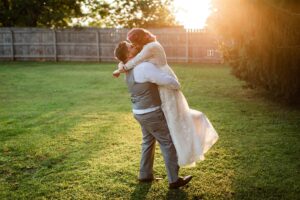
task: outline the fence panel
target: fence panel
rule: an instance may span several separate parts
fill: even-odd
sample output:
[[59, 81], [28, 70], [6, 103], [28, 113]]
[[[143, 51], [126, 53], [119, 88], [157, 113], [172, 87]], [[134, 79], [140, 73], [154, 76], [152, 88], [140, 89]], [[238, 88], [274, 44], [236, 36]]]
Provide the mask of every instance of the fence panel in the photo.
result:
[[[92, 28], [55, 30], [40, 28], [0, 28], [0, 60], [37, 60], [42, 61], [46, 60], [61, 61], [115, 61], [113, 53], [114, 49], [119, 42], [126, 39], [127, 29], [100, 29]], [[182, 28], [162, 28], [160, 29], [148, 29], [154, 34], [165, 49], [168, 61], [171, 62], [191, 62], [214, 63], [222, 63], [222, 56], [217, 49], [217, 43], [218, 39], [216, 36], [201, 30], [186, 30]]]
[[13, 33], [9, 29], [5, 29], [0, 31], [0, 60], [13, 60], [14, 58], [13, 41]]
[[52, 60], [53, 58], [54, 47], [53, 46], [53, 36], [51, 30], [47, 29], [37, 29], [26, 28], [22, 29], [18, 29], [12, 30], [13, 34], [13, 40], [14, 58], [17, 60], [42, 60], [40, 61], [48, 60]]
[[98, 56], [97, 51], [97, 38], [96, 31], [89, 31], [83, 30], [79, 31], [67, 30], [59, 30], [61, 31], [56, 31], [56, 43], [57, 59], [60, 61], [93, 61], [97, 60]]
[[186, 50], [187, 46], [187, 42], [186, 33], [185, 29], [178, 28], [176, 29], [170, 29], [167, 28], [163, 29], [155, 29], [149, 30], [155, 34], [156, 36], [158, 41], [161, 43], [165, 50], [168, 60], [168, 61], [173, 62], [184, 62], [186, 61], [188, 56]]
[[128, 31], [128, 29], [101, 29], [99, 30], [100, 36], [100, 44], [99, 42], [100, 50], [100, 56], [102, 61], [114, 61], [114, 53], [113, 53], [116, 46], [120, 41], [126, 40], [126, 35]]

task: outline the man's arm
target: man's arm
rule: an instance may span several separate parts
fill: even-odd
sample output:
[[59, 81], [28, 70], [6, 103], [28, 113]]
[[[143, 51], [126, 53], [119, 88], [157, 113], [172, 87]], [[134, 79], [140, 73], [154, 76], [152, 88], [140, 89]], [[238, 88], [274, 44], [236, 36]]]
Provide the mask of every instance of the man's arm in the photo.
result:
[[159, 69], [154, 65], [152, 63], [144, 62], [134, 69], [135, 81], [138, 82], [151, 82], [157, 84], [157, 85], [166, 87], [170, 89], [180, 89], [180, 85], [178, 81], [173, 77]]

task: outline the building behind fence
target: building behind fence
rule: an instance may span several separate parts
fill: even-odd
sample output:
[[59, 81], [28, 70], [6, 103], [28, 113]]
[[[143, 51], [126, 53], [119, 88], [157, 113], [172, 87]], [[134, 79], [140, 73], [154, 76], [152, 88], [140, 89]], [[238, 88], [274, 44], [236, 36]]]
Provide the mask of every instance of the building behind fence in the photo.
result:
[[[58, 30], [39, 28], [0, 28], [0, 60], [27, 60], [50, 61], [115, 61], [113, 51], [116, 46], [120, 41], [125, 40], [128, 29], [96, 29], [92, 28], [76, 29], [68, 29]], [[222, 63], [222, 56], [218, 50], [218, 39], [216, 36], [200, 30], [186, 30], [182, 28], [167, 28], [163, 29], [148, 29], [157, 36], [158, 41], [162, 44], [166, 52], [167, 58], [169, 62], [188, 62], [211, 63]]]

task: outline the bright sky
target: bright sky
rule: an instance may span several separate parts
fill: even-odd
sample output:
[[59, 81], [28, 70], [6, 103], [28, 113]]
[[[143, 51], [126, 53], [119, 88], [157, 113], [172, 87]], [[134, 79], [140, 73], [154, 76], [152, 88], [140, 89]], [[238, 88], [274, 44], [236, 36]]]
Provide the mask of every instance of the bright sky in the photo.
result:
[[204, 28], [206, 23], [206, 21], [211, 12], [211, 0], [174, 0], [175, 8], [177, 10], [175, 14], [177, 21], [181, 23], [186, 28]]

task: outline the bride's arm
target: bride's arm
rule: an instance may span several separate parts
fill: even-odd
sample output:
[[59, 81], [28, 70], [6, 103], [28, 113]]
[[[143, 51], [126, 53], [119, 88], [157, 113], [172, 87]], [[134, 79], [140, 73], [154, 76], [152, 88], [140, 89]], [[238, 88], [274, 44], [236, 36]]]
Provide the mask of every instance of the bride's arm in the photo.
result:
[[[152, 58], [154, 55], [154, 51], [157, 50], [158, 46], [158, 45], [155, 41], [144, 46], [142, 50], [136, 56], [130, 60], [123, 66], [125, 70], [129, 70], [133, 68], [137, 65]], [[155, 64], [154, 62], [153, 64]]]

